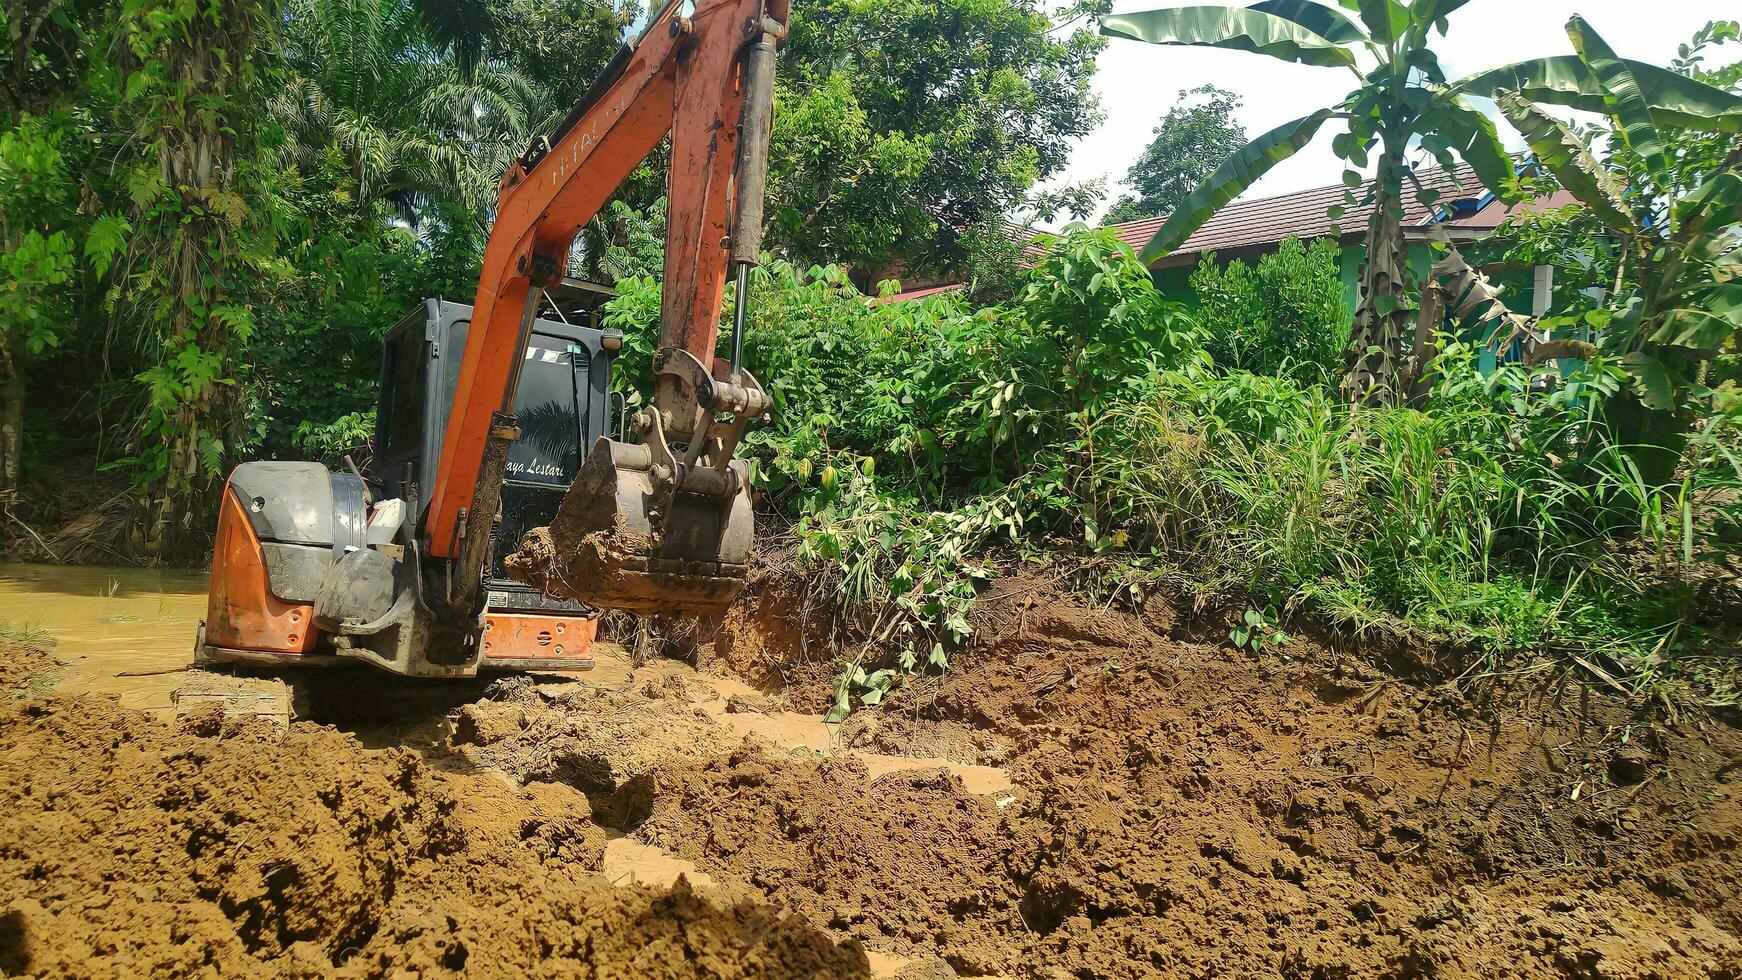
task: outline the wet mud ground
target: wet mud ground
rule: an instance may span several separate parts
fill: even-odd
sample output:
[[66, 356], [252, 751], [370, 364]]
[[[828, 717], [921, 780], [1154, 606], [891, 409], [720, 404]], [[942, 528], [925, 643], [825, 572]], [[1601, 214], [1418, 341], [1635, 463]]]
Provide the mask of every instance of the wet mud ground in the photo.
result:
[[934, 676], [835, 727], [821, 724], [831, 657], [777, 584], [756, 585], [693, 665], [610, 661], [588, 675], [518, 678], [383, 696], [373, 675], [326, 678], [288, 733], [208, 716], [172, 721], [130, 710], [101, 695], [43, 689], [44, 657], [8, 647], [0, 715], [0, 969], [40, 975], [153, 974], [719, 976], [1302, 977], [1742, 977], [1742, 734], [1722, 716], [1649, 723], [1607, 697], [1546, 673], [1479, 688], [1404, 677], [1375, 661], [1302, 642], [1256, 654], [1191, 640], [1163, 603], [1136, 615], [1089, 605], [1035, 578], [1001, 581], [977, 614], [981, 641]]

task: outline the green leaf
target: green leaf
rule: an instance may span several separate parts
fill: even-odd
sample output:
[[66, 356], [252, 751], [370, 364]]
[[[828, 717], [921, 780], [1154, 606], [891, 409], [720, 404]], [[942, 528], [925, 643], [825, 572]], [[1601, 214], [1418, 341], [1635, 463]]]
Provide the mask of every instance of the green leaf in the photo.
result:
[[1359, 44], [1367, 37], [1356, 24], [1340, 11], [1309, 0], [1265, 0], [1251, 5], [1249, 9], [1262, 11], [1297, 23], [1328, 41], [1338, 44]]
[[1221, 6], [1197, 6], [1143, 11], [1105, 17], [1101, 21], [1101, 34], [1153, 43], [1206, 46], [1264, 54], [1290, 62], [1330, 67], [1354, 67], [1354, 57], [1349, 51], [1330, 42], [1318, 34], [1289, 19], [1256, 9]]
[[1408, 8], [1398, 0], [1340, 0], [1345, 9], [1357, 10], [1373, 39], [1383, 44], [1387, 44], [1401, 37], [1411, 24], [1411, 16]]
[[851, 713], [851, 707], [844, 690], [829, 709], [824, 718], [825, 724], [838, 724], [845, 720]]
[[[1602, 83], [1578, 56], [1569, 55], [1519, 62], [1472, 76], [1456, 84], [1459, 91], [1494, 98], [1504, 91], [1515, 91], [1531, 102], [1564, 106], [1590, 112], [1609, 112]], [[1742, 97], [1672, 71], [1646, 63], [1621, 59], [1621, 63], [1631, 74], [1660, 124], [1715, 132], [1742, 133]]]
[[1702, 184], [1675, 204], [1676, 222], [1685, 233], [1703, 234], [1742, 221], [1742, 176], [1733, 170], [1726, 170], [1708, 177]]
[[1664, 315], [1663, 324], [1654, 337], [1654, 342], [1704, 351], [1715, 351], [1722, 347], [1737, 330], [1737, 324], [1731, 320], [1704, 309], [1692, 308], [1680, 308], [1667, 311]]
[[111, 212], [98, 217], [91, 225], [87, 233], [83, 254], [98, 277], [103, 277], [114, 257], [121, 249], [133, 227], [123, 218]]
[[1635, 351], [1624, 355], [1621, 366], [1634, 378], [1642, 402], [1648, 408], [1659, 411], [1669, 411], [1674, 409], [1676, 401], [1675, 394], [1676, 386], [1668, 370], [1660, 360], [1646, 353]]
[[1512, 158], [1506, 151], [1492, 119], [1485, 114], [1462, 104], [1454, 98], [1449, 100], [1437, 101], [1423, 116], [1427, 128], [1437, 131], [1454, 151], [1475, 170], [1477, 176], [1489, 190], [1499, 194], [1515, 173]]
[[1138, 256], [1146, 264], [1152, 263], [1179, 246], [1221, 208], [1244, 191], [1278, 163], [1294, 155], [1313, 138], [1332, 113], [1331, 109], [1324, 109], [1305, 117], [1288, 122], [1257, 138], [1225, 161], [1177, 207]]
[[1515, 93], [1503, 93], [1497, 102], [1508, 121], [1523, 134], [1533, 153], [1560, 181], [1563, 187], [1588, 207], [1605, 223], [1618, 228], [1637, 229], [1637, 223], [1624, 198], [1625, 189], [1617, 176], [1596, 160], [1584, 143], [1564, 125]]
[[1623, 140], [1643, 161], [1652, 175], [1663, 185], [1667, 180], [1667, 161], [1650, 108], [1638, 83], [1626, 65], [1581, 16], [1576, 14], [1568, 21], [1567, 32], [1581, 58], [1586, 61], [1604, 89], [1605, 102]]
[[1470, 1], [1468, 0], [1427, 0], [1423, 2], [1418, 1], [1417, 16], [1421, 23], [1430, 23], [1444, 19]]

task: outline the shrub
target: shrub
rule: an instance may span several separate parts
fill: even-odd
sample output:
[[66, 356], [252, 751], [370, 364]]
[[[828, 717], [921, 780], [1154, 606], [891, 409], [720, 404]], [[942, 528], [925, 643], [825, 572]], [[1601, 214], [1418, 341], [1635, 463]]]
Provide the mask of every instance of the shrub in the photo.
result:
[[1334, 375], [1349, 334], [1349, 320], [1339, 268], [1340, 246], [1332, 239], [1317, 239], [1307, 246], [1290, 237], [1275, 252], [1260, 257], [1255, 268], [1238, 259], [1218, 266], [1214, 254], [1205, 257], [1189, 278], [1208, 337], [1208, 349], [1218, 366], [1260, 374], [1291, 377], [1302, 381], [1322, 381]]

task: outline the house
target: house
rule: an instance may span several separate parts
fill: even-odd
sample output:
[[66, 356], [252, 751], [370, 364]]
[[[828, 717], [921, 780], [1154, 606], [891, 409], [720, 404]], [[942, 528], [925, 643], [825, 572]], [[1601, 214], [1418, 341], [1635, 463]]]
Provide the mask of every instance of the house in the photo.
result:
[[[1176, 292], [1184, 290], [1191, 270], [1206, 256], [1213, 253], [1219, 261], [1255, 260], [1292, 237], [1306, 241], [1333, 236], [1342, 243], [1341, 268], [1347, 308], [1355, 309], [1366, 235], [1373, 203], [1350, 205], [1338, 221], [1330, 218], [1329, 208], [1344, 204], [1346, 186], [1341, 183], [1290, 193], [1229, 203], [1175, 250], [1151, 264], [1158, 287]], [[1492, 235], [1508, 218], [1521, 213], [1541, 211], [1573, 203], [1574, 199], [1563, 190], [1540, 200], [1509, 206], [1482, 185], [1467, 165], [1450, 170], [1435, 168], [1420, 170], [1406, 187], [1403, 221], [1411, 272], [1423, 276], [1433, 262], [1429, 241], [1440, 233], [1456, 245], [1477, 241]], [[1110, 225], [1120, 239], [1140, 251], [1164, 224], [1165, 216]], [[1532, 309], [1520, 312], [1544, 313], [1553, 270], [1543, 266], [1535, 275]], [[1419, 189], [1440, 192], [1433, 204], [1422, 204], [1417, 198]], [[1373, 189], [1370, 181], [1354, 190], [1357, 201], [1363, 201]]]
[[[1367, 227], [1374, 205], [1369, 202], [1347, 206], [1340, 219], [1332, 220], [1328, 209], [1345, 204], [1346, 184], [1341, 183], [1227, 204], [1175, 250], [1150, 265], [1157, 288], [1179, 298], [1190, 298], [1189, 275], [1205, 257], [1213, 255], [1218, 262], [1257, 260], [1291, 237], [1306, 241], [1333, 237], [1341, 243], [1340, 270], [1350, 319], [1356, 308]], [[1509, 205], [1485, 188], [1467, 164], [1452, 169], [1428, 168], [1417, 171], [1405, 187], [1403, 223], [1410, 271], [1418, 278], [1424, 277], [1435, 261], [1430, 243], [1438, 237], [1460, 246], [1486, 239], [1514, 215], [1544, 211], [1576, 202], [1565, 190], [1519, 205]], [[1510, 280], [1524, 272], [1522, 288], [1515, 286], [1503, 295], [1516, 311], [1542, 317], [1549, 309], [1554, 270], [1547, 265], [1528, 270], [1504, 270]], [[1140, 252], [1165, 222], [1165, 216], [1109, 225], [1120, 240]], [[963, 288], [960, 284], [946, 280], [921, 282], [879, 301], [887, 303], [908, 301]], [[1005, 232], [1032, 254], [1035, 229], [1006, 222]], [[1479, 363], [1484, 371], [1519, 354], [1484, 349]], [[1364, 201], [1373, 190], [1371, 180], [1353, 189], [1357, 202]], [[1417, 199], [1422, 189], [1440, 192], [1430, 205]], [[1493, 276], [1497, 269], [1482, 269]]]

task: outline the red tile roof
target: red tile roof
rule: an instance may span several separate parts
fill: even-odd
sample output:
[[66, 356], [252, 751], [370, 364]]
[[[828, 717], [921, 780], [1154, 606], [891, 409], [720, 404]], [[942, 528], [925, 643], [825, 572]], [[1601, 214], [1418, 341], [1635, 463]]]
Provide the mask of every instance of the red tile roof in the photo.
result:
[[961, 290], [964, 286], [959, 283], [947, 283], [922, 288], [918, 288], [893, 294], [886, 297], [879, 297], [875, 301], [881, 304], [885, 304], [910, 301], [937, 294]]
[[1471, 216], [1457, 220], [1455, 227], [1488, 231], [1496, 229], [1509, 218], [1524, 214], [1538, 214], [1578, 203], [1577, 198], [1562, 188], [1541, 198], [1513, 205], [1509, 205], [1497, 198], [1491, 201], [1482, 210]]
[[[1159, 266], [1191, 264], [1204, 252], [1273, 245], [1293, 236], [1304, 240], [1330, 236], [1333, 222], [1327, 215], [1328, 208], [1343, 203], [1345, 187], [1342, 183], [1292, 193], [1228, 203], [1172, 253], [1152, 264]], [[1441, 197], [1431, 206], [1418, 203], [1412, 184], [1405, 186], [1404, 229], [1425, 227], [1441, 209], [1463, 200], [1476, 200], [1485, 196], [1485, 189], [1468, 166], [1449, 171], [1435, 167], [1415, 173], [1422, 187], [1441, 191]], [[1111, 225], [1120, 239], [1140, 251], [1166, 221], [1164, 216]], [[1350, 206], [1338, 222], [1345, 240], [1362, 238], [1373, 207], [1370, 203]], [[1363, 198], [1372, 185], [1371, 181], [1356, 190], [1357, 201]], [[1446, 223], [1459, 228], [1455, 219]]]

